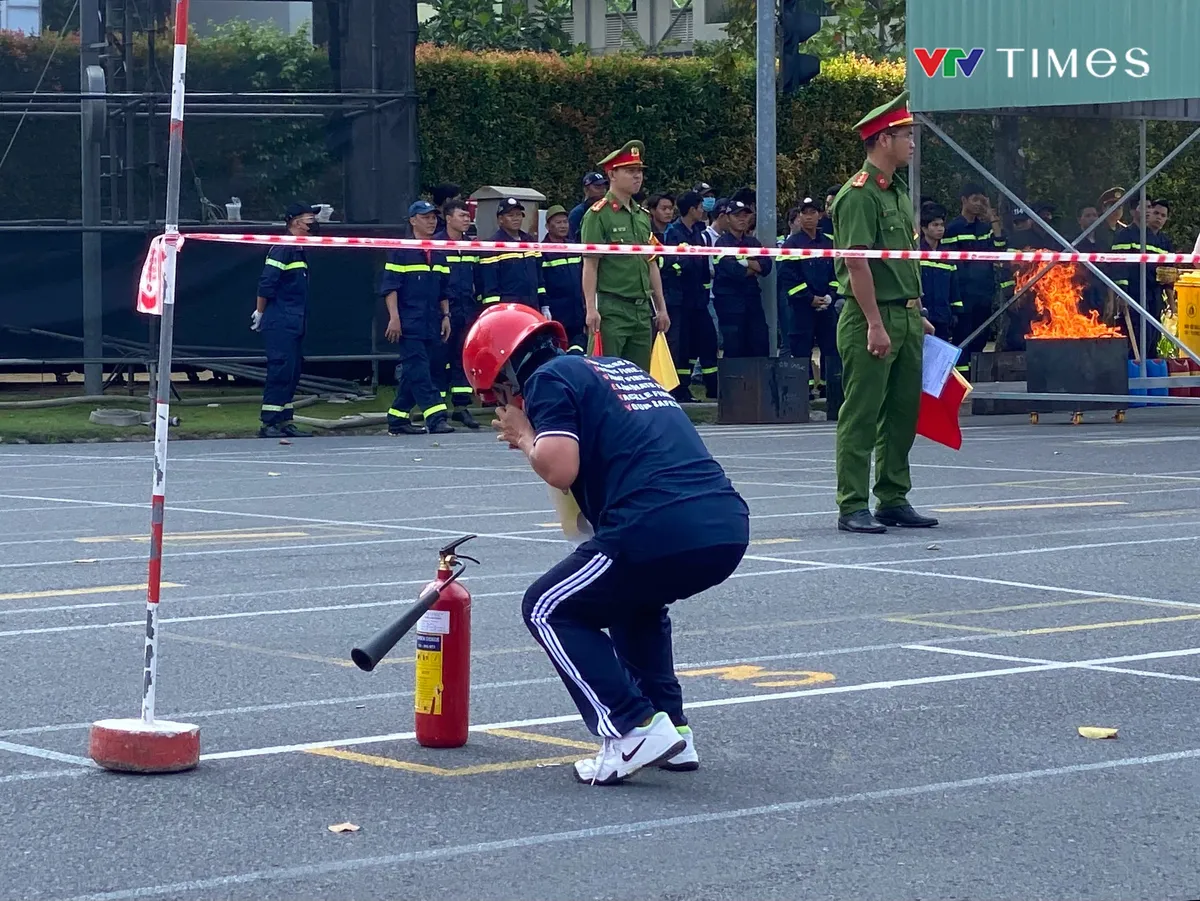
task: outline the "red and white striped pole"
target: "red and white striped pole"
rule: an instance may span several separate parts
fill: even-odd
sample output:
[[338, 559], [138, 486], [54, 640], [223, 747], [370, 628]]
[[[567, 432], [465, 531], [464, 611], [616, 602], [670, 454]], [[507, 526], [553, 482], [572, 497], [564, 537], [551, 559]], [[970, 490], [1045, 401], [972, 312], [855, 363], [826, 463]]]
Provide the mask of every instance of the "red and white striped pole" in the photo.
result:
[[165, 228], [162, 243], [165, 254], [163, 273], [155, 426], [150, 545], [141, 719], [105, 720], [93, 724], [89, 738], [89, 753], [93, 760], [108, 769], [130, 772], [176, 772], [194, 768], [199, 762], [199, 729], [196, 725], [155, 720], [159, 618], [166, 471], [177, 254], [179, 246], [179, 211], [189, 0], [175, 0], [175, 38], [172, 77]]

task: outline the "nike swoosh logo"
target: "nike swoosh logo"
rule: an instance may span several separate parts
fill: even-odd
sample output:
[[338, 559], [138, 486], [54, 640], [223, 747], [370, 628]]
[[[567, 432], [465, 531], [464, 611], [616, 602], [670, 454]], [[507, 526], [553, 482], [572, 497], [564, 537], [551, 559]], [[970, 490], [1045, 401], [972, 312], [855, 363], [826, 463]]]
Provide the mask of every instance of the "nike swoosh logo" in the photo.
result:
[[645, 742], [644, 738], [638, 745], [634, 747], [632, 751], [627, 754], [622, 754], [621, 757], [624, 762], [629, 762], [638, 752]]

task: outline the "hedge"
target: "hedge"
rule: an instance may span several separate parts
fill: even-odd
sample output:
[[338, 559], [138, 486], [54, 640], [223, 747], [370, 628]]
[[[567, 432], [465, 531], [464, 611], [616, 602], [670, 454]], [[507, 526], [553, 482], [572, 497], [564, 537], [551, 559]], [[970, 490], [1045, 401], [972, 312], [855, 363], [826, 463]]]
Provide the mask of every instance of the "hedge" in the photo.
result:
[[[755, 161], [753, 64], [692, 57], [669, 58], [465, 52], [422, 45], [417, 54], [422, 180], [425, 187], [449, 180], [472, 190], [480, 184], [527, 185], [568, 206], [578, 201], [580, 176], [612, 149], [634, 136], [647, 143], [647, 190], [681, 191], [702, 178], [724, 195], [753, 182]], [[328, 152], [323, 121], [255, 119], [188, 120], [182, 214], [195, 219], [199, 210], [193, 179], [199, 177], [205, 194], [221, 209], [232, 194], [242, 198], [244, 218], [274, 218], [292, 196], [305, 196], [341, 208], [341, 163]], [[903, 89], [904, 66], [849, 57], [826, 61], [819, 79], [779, 105], [778, 174], [781, 212], [805, 192], [818, 192], [849, 177], [861, 162], [863, 151], [851, 127], [863, 113]], [[1021, 147], [1029, 198], [1057, 203], [1066, 231], [1074, 229], [1075, 208], [1114, 184], [1131, 185], [1137, 173], [1136, 124], [1109, 120], [1021, 119]], [[240, 25], [190, 43], [188, 83], [190, 91], [331, 89], [326, 53], [300, 37]], [[0, 219], [78, 217], [78, 121], [70, 118], [28, 119], [0, 173]], [[1185, 151], [1149, 189], [1174, 201], [1167, 231], [1189, 249], [1200, 226], [1200, 150], [1200, 144]], [[32, 91], [57, 38], [0, 33], [0, 90]], [[923, 142], [922, 193], [956, 208], [958, 187], [976, 173], [928, 133]], [[937, 116], [938, 123], [989, 167], [997, 141], [991, 116]], [[54, 56], [41, 89], [74, 91], [78, 86], [78, 39], [68, 35]], [[1190, 131], [1186, 123], [1149, 123], [1151, 167]], [[164, 36], [158, 48], [163, 87], [169, 82], [169, 43]], [[7, 146], [17, 119], [0, 118], [0, 148]], [[138, 129], [138, 165], [145, 164], [145, 129]], [[166, 144], [164, 120], [157, 145], [160, 165]], [[138, 194], [144, 212], [145, 178], [139, 173]], [[144, 37], [134, 50], [140, 61], [146, 57]]]

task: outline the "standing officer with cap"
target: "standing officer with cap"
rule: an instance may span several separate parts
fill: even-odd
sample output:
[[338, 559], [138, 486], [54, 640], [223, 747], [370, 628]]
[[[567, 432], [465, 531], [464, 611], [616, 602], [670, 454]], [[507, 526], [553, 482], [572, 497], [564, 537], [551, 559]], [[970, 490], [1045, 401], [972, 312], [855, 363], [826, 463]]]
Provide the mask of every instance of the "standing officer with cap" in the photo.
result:
[[[656, 259], [624, 254], [584, 256], [583, 285], [588, 332], [601, 334], [604, 355], [625, 358], [649, 372], [653, 337], [652, 320], [665, 335], [671, 327]], [[655, 244], [649, 213], [632, 198], [641, 190], [644, 176], [644, 143], [633, 139], [600, 162], [610, 181], [609, 191], [586, 211], [581, 224], [580, 242], [595, 244]], [[650, 315], [652, 302], [656, 315]]]
[[[293, 400], [302, 369], [302, 346], [307, 324], [308, 270], [304, 247], [295, 245], [275, 245], [269, 250], [257, 289], [256, 308], [251, 317], [251, 329], [263, 333], [267, 364], [260, 418], [263, 424], [258, 437], [311, 437], [310, 433], [299, 430], [293, 422]], [[293, 203], [285, 211], [285, 224], [289, 234], [299, 236], [315, 234], [318, 229], [316, 214], [320, 208], [309, 204]]]
[[583, 177], [583, 185], [586, 198], [568, 213], [568, 243], [579, 243], [580, 229], [583, 217], [589, 207], [604, 196], [609, 186], [607, 177], [602, 172], [590, 172]]
[[[511, 251], [485, 251], [479, 260], [484, 306], [501, 302], [520, 302], [539, 310], [545, 293], [539, 251], [515, 249]], [[506, 198], [498, 204], [496, 212], [499, 228], [489, 241], [505, 243], [536, 243], [536, 238], [521, 229], [526, 209], [516, 198]]]
[[[587, 344], [585, 324], [585, 310], [582, 292], [582, 256], [576, 253], [542, 252], [541, 264], [546, 291], [541, 312], [547, 317], [562, 324], [568, 337], [570, 352], [585, 353]], [[567, 239], [570, 226], [567, 212], [563, 206], [555, 204], [547, 209], [545, 219], [547, 232], [543, 239], [546, 243], [570, 243]]]
[[[435, 365], [435, 382], [447, 404], [452, 404], [454, 408], [452, 418], [473, 430], [481, 427], [468, 410], [474, 393], [462, 367], [462, 346], [467, 330], [479, 313], [478, 256], [476, 250], [447, 250], [443, 259], [449, 271], [446, 282], [446, 290], [451, 317], [451, 339], [443, 346], [445, 361]], [[460, 199], [449, 199], [440, 209], [445, 225], [432, 236], [436, 240], [463, 240], [471, 222], [471, 215], [465, 202]]]
[[[400, 344], [399, 362], [396, 369], [397, 383], [394, 403], [387, 413], [389, 435], [454, 432], [447, 420], [447, 405], [435, 387], [432, 367], [445, 359], [442, 346], [449, 338], [451, 331], [447, 283], [450, 273], [442, 252], [405, 248], [389, 251], [380, 287], [389, 315], [385, 336], [387, 341]], [[432, 239], [437, 223], [437, 209], [431, 202], [421, 200], [409, 205], [409, 220], [414, 239]], [[423, 410], [424, 427], [411, 423], [410, 413], [415, 403]]]
[[[837, 342], [843, 366], [844, 397], [838, 420], [836, 454], [838, 529], [853, 532], [885, 533], [886, 526], [925, 527], [937, 525], [937, 520], [917, 514], [906, 500], [911, 487], [908, 456], [915, 439], [922, 384], [923, 340], [935, 328], [922, 316], [920, 271], [917, 260], [839, 259], [835, 263], [841, 291], [846, 301], [838, 322]], [[836, 248], [916, 250], [912, 201], [897, 169], [908, 164], [915, 147], [906, 91], [892, 101], [871, 111], [856, 124], [868, 156], [861, 170], [840, 189], [831, 208]], [[875, 517], [870, 514], [868, 486], [872, 448], [876, 452]]]

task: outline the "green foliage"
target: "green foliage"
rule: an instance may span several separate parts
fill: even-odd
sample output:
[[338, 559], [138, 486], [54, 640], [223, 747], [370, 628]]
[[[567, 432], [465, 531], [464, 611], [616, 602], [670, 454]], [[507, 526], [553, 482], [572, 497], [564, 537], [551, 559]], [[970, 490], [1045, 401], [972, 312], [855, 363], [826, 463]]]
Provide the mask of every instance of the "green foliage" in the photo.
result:
[[533, 10], [523, 0], [502, 0], [498, 9], [494, 0], [430, 0], [434, 15], [420, 26], [420, 40], [440, 46], [448, 46], [466, 50], [484, 50], [568, 52], [573, 49], [572, 36], [563, 28], [563, 22], [572, 16], [571, 0], [544, 0]]
[[[848, 53], [879, 61], [901, 59], [904, 54], [906, 0], [827, 0], [829, 14], [820, 31], [804, 44], [803, 51], [827, 60]], [[725, 27], [726, 39], [716, 51], [709, 51], [709, 55], [718, 55], [721, 50], [737, 56], [755, 57], [757, 37], [757, 0], [726, 0], [731, 19]], [[776, 6], [778, 22], [778, 0], [773, 0]], [[803, 8], [805, 0], [799, 0]]]
[[[583, 54], [470, 52], [423, 43], [416, 57], [422, 183], [426, 186], [455, 182], [470, 191], [483, 184], [534, 186], [552, 202], [573, 206], [581, 195], [580, 176], [627, 139], [641, 138], [648, 148], [647, 191], [682, 191], [701, 178], [725, 196], [755, 180], [755, 99], [753, 63], [726, 48], [709, 57], [652, 58], [629, 54], [590, 57]], [[219, 208], [234, 194], [242, 198], [244, 218], [272, 219], [296, 195], [343, 208], [341, 164], [328, 153], [323, 119], [205, 119], [189, 115], [185, 130], [183, 217], [195, 219], [201, 210], [193, 178]], [[851, 127], [864, 113], [904, 89], [904, 64], [847, 55], [825, 59], [821, 75], [793, 98], [781, 98], [778, 113], [778, 184], [781, 212], [806, 193], [817, 193], [850, 177], [862, 162], [862, 146]], [[1076, 207], [1113, 185], [1132, 185], [1138, 168], [1136, 124], [1107, 120], [1026, 119], [1021, 122], [1023, 173], [1028, 198], [1056, 203], [1065, 230], [1073, 234]], [[191, 92], [235, 90], [320, 91], [332, 89], [327, 59], [304, 38], [241, 24], [190, 43], [188, 85]], [[7, 219], [78, 217], [79, 121], [67, 117], [27, 120], [0, 175], [0, 210]], [[1167, 231], [1189, 249], [1200, 226], [1200, 150], [1200, 143], [1182, 153], [1149, 189], [1174, 201]], [[927, 130], [922, 140], [921, 193], [955, 210], [960, 184], [980, 176]], [[54, 41], [0, 34], [0, 83], [17, 91], [33, 90]], [[985, 115], [941, 116], [935, 120], [983, 164], [994, 166], [995, 120]], [[45, 91], [78, 90], [78, 40], [69, 36], [60, 47], [42, 85]], [[1185, 122], [1149, 125], [1151, 167], [1191, 130]], [[159, 166], [152, 196], [161, 217], [166, 131], [165, 115], [159, 117], [155, 146]], [[144, 219], [148, 182], [144, 175], [145, 131], [138, 125], [138, 216]], [[160, 91], [169, 83], [169, 39], [159, 38]], [[0, 118], [0, 153], [18, 120]], [[145, 40], [134, 51], [145, 60]]]

